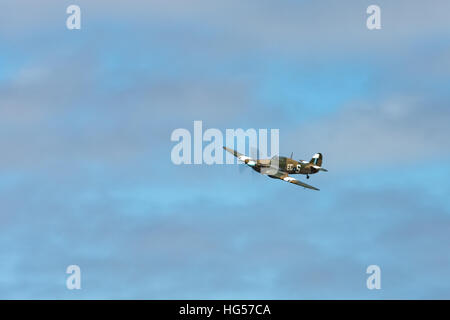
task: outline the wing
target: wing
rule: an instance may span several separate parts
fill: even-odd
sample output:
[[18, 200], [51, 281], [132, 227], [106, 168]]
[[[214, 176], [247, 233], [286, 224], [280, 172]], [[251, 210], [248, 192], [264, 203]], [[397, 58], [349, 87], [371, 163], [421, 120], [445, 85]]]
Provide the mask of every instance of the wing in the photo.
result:
[[270, 175], [271, 178], [277, 178], [281, 180], [295, 184], [302, 187], [310, 189], [319, 191], [319, 189], [307, 184], [295, 179], [295, 178], [288, 176], [288, 174], [283, 172], [279, 172], [273, 175]]
[[239, 161], [243, 162], [247, 165], [252, 167], [257, 165], [257, 160], [255, 160], [234, 150], [226, 147], [223, 147], [225, 150], [237, 157]]
[[224, 146], [223, 148], [230, 153], [234, 155], [234, 156], [239, 158], [240, 157], [244, 156], [244, 155], [230, 148]]

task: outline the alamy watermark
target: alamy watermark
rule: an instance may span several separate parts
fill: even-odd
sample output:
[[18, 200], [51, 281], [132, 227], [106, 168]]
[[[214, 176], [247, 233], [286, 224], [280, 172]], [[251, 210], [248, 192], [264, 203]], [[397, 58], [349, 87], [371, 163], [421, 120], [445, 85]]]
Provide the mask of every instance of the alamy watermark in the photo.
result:
[[76, 29], [77, 30], [81, 29], [81, 10], [79, 6], [77, 5], [71, 5], [67, 7], [66, 12], [66, 13], [71, 15], [67, 17], [66, 21], [66, 25], [67, 29], [72, 30]]
[[369, 30], [377, 30], [381, 29], [381, 10], [379, 6], [377, 5], [371, 5], [367, 8], [366, 13], [371, 15], [366, 19], [366, 25]]
[[209, 128], [203, 132], [203, 121], [194, 121], [193, 130], [192, 134], [188, 129], [182, 128], [175, 129], [171, 135], [171, 141], [178, 142], [171, 150], [171, 159], [173, 163], [177, 165], [184, 164], [205, 164], [209, 165], [216, 164], [235, 164], [236, 158], [230, 153], [225, 151], [222, 147], [226, 146], [242, 154], [248, 155], [252, 158], [262, 159], [263, 158], [270, 158], [279, 154], [279, 129], [255, 129], [251, 128], [245, 130], [240, 128], [236, 129], [225, 129], [225, 136], [221, 130], [214, 128]]
[[366, 270], [366, 273], [371, 275], [367, 278], [366, 285], [369, 290], [377, 289], [377, 290], [381, 289], [381, 268], [377, 265], [369, 265]]
[[[67, 29], [72, 30], [81, 30], [81, 8], [77, 5], [72, 5], [67, 6], [66, 13], [70, 15], [66, 18], [66, 25]], [[381, 29], [381, 8], [377, 5], [371, 5], [366, 8], [366, 13], [369, 14], [366, 21], [366, 25], [369, 30], [377, 30]]]
[[77, 289], [77, 290], [81, 289], [81, 270], [79, 266], [77, 265], [69, 265], [66, 270], [66, 273], [71, 275], [66, 279], [66, 288], [70, 290], [72, 290]]

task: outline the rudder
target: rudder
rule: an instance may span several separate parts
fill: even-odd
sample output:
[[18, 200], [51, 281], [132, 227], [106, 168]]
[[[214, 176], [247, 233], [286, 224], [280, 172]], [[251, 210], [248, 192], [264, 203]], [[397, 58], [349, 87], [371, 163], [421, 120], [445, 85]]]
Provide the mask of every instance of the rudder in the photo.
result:
[[310, 163], [315, 165], [320, 166], [322, 165], [322, 161], [323, 157], [321, 153], [318, 153], [314, 154], [314, 155], [310, 161]]

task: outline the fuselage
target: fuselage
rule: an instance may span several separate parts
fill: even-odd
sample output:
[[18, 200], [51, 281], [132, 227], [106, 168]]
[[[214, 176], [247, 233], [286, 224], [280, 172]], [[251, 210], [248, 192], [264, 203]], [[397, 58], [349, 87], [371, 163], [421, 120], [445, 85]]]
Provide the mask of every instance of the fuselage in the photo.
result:
[[262, 160], [258, 160], [256, 165], [252, 167], [255, 171], [260, 172], [262, 168], [266, 167], [279, 168], [279, 171], [285, 172], [289, 174], [303, 174], [307, 175], [316, 173], [320, 170], [314, 168], [314, 164], [302, 160], [298, 161], [292, 159], [287, 157], [273, 157], [272, 159]]

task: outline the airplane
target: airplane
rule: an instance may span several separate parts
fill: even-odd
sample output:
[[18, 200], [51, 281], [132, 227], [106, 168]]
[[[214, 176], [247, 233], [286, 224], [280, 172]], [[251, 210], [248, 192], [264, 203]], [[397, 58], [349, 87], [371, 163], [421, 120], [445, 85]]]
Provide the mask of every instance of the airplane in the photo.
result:
[[321, 167], [323, 158], [322, 153], [316, 153], [309, 162], [302, 160], [297, 161], [292, 159], [293, 155], [292, 153], [290, 158], [286, 157], [275, 156], [270, 159], [253, 159], [234, 150], [227, 147], [222, 147], [228, 152], [234, 155], [240, 161], [259, 173], [266, 175], [271, 178], [278, 179], [310, 189], [319, 191], [319, 189], [317, 188], [302, 182], [288, 175], [291, 174], [304, 174], [309, 180], [309, 175], [317, 173], [321, 171], [328, 172], [325, 168]]

